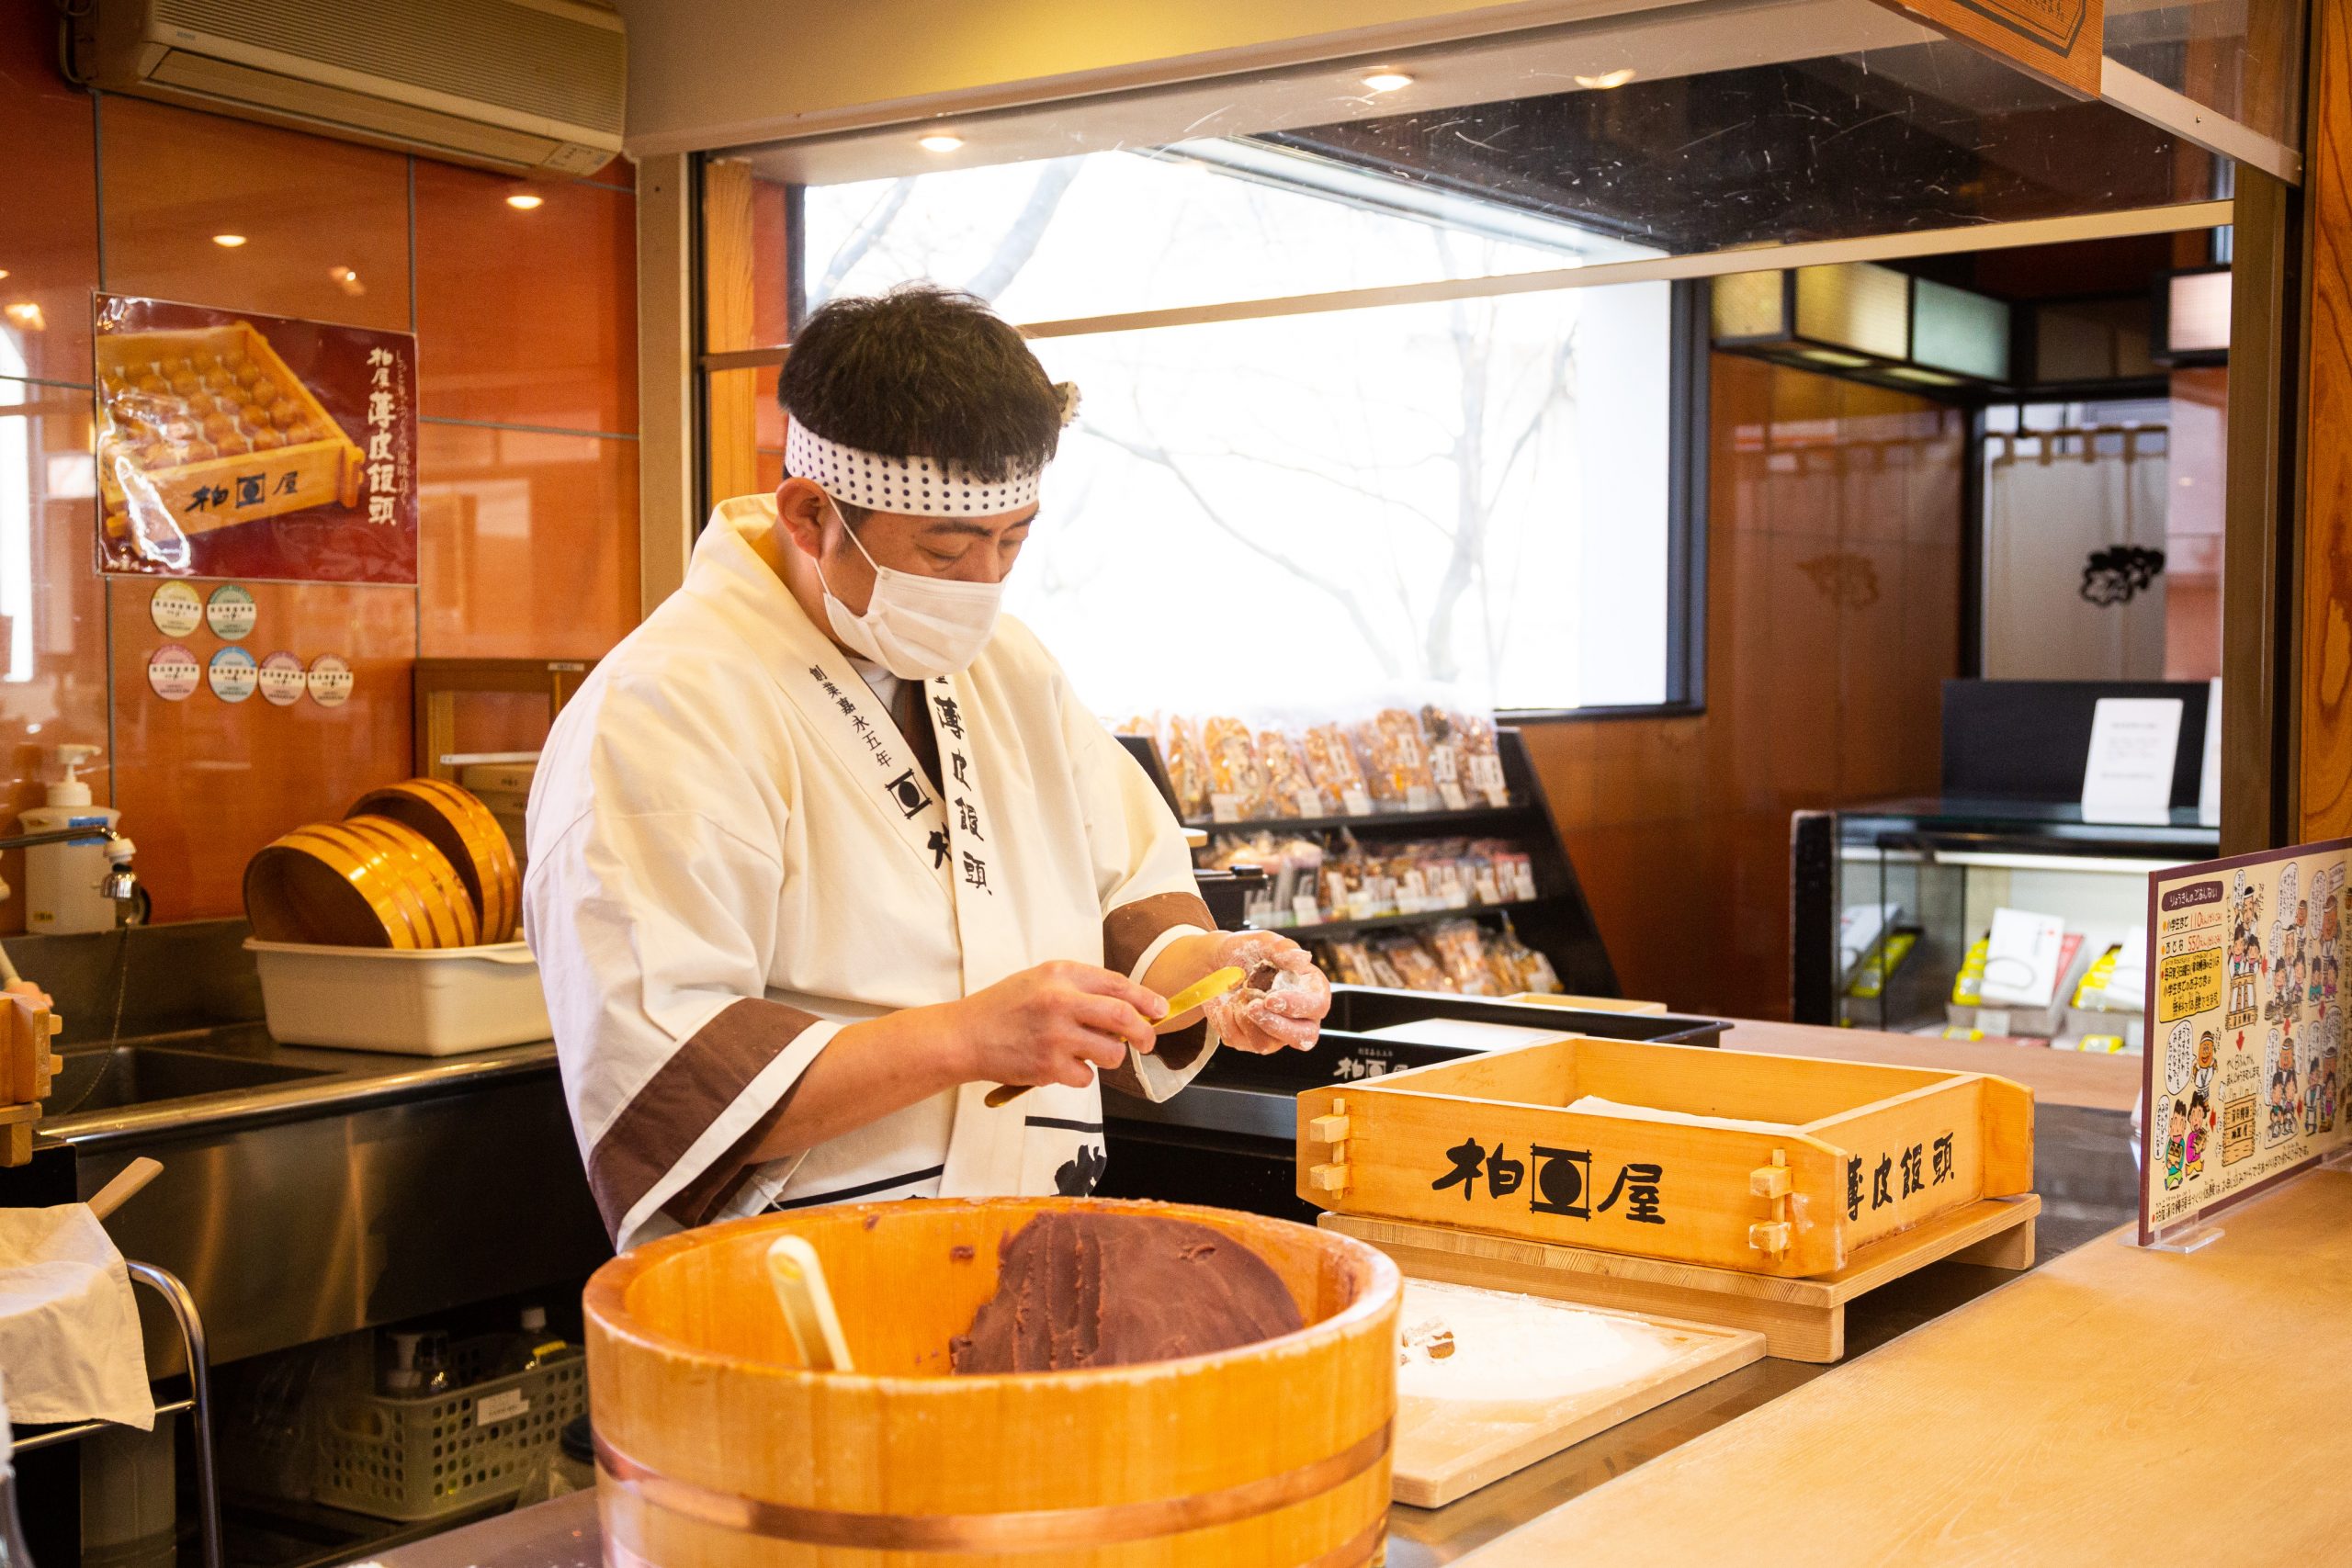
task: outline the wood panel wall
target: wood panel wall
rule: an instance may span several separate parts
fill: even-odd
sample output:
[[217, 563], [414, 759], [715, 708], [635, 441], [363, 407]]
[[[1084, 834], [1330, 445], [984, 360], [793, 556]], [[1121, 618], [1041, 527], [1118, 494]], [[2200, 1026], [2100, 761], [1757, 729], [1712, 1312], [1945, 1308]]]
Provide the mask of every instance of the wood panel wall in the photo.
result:
[[1940, 682], [1960, 672], [1964, 418], [1927, 400], [1719, 354], [1711, 367], [1706, 711], [1699, 716], [1566, 721], [1529, 727], [1531, 750], [1627, 994], [1687, 1009], [1777, 1020], [1789, 1014], [1789, 825], [1792, 811], [1935, 792], [1939, 778]]
[[2312, 17], [2312, 90], [2307, 129], [2304, 196], [2308, 227], [2303, 521], [2300, 551], [2299, 842], [2352, 835], [2352, 0], [2315, 0]]
[[[410, 667], [419, 656], [599, 657], [638, 621], [635, 176], [621, 159], [584, 179], [519, 180], [219, 116], [74, 88], [58, 75], [51, 7], [0, 4], [0, 143], [8, 162], [0, 216], [0, 443], [21, 432], [25, 463], [0, 463], [0, 513], [26, 520], [21, 562], [0, 558], [0, 579], [22, 570], [22, 641], [0, 634], [0, 832], [43, 798], [61, 741], [111, 748], [89, 776], [99, 798], [119, 808], [159, 922], [239, 914], [244, 859], [299, 823], [340, 814], [359, 793], [410, 771]], [[420, 583], [415, 586], [246, 581], [261, 614], [247, 648], [256, 656], [340, 654], [358, 675], [353, 696], [339, 708], [222, 702], [207, 689], [173, 703], [149, 689], [145, 661], [166, 641], [148, 612], [157, 578], [100, 577], [93, 557], [91, 296], [98, 289], [416, 333], [419, 357]], [[23, 929], [23, 899], [0, 899], [0, 935]], [[0, 855], [0, 877], [22, 888], [21, 856]], [[222, 644], [202, 630], [182, 640], [205, 659]], [[212, 238], [232, 220], [248, 243], [223, 248]]]

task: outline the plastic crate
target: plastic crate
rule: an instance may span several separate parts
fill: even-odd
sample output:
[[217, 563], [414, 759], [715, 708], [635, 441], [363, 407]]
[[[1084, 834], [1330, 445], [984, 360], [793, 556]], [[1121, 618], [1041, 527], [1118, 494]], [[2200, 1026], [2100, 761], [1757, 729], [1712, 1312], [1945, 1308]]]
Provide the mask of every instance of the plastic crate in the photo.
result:
[[485, 1368], [504, 1340], [461, 1343], [452, 1353], [452, 1372], [462, 1384], [439, 1393], [410, 1399], [373, 1394], [338, 1402], [321, 1424], [313, 1497], [322, 1504], [399, 1521], [428, 1520], [512, 1495], [519, 1490], [537, 1460], [558, 1444], [562, 1426], [586, 1410], [585, 1359], [576, 1348], [541, 1368], [483, 1382], [461, 1381]]

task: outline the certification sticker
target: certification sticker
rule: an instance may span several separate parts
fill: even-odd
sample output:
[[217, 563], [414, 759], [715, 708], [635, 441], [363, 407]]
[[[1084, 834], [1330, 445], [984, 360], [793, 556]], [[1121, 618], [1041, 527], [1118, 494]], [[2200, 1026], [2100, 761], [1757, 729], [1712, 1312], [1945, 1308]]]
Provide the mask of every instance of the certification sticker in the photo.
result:
[[195, 590], [185, 582], [171, 581], [157, 588], [150, 601], [151, 620], [158, 631], [166, 637], [175, 638], [188, 636], [203, 624], [205, 616], [204, 605]]
[[213, 592], [205, 607], [205, 616], [213, 633], [225, 641], [240, 641], [251, 634], [257, 622], [257, 606], [251, 593], [242, 586], [233, 583], [221, 586]]
[[180, 701], [193, 694], [202, 678], [202, 665], [191, 649], [178, 644], [168, 644], [153, 651], [148, 662], [148, 681], [152, 690], [159, 696], [168, 701]]
[[247, 650], [231, 646], [218, 650], [210, 660], [208, 673], [209, 682], [214, 694], [223, 702], [239, 703], [250, 698], [256, 689], [258, 673], [255, 660]]
[[290, 652], [279, 651], [267, 656], [261, 663], [259, 672], [259, 689], [264, 699], [272, 705], [284, 706], [292, 705], [303, 696], [307, 688], [306, 674], [300, 660]]
[[344, 705], [353, 694], [354, 673], [345, 660], [334, 654], [323, 654], [313, 660], [308, 671], [307, 682], [311, 698], [322, 706], [332, 708]]

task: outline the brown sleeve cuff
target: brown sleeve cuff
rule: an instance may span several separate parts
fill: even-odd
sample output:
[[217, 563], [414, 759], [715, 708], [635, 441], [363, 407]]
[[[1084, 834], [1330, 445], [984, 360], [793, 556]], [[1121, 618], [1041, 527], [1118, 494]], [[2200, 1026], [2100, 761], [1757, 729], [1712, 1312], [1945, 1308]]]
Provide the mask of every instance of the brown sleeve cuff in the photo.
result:
[[[1127, 976], [1153, 942], [1172, 928], [1188, 926], [1213, 932], [1217, 927], [1204, 902], [1194, 893], [1164, 893], [1145, 897], [1112, 909], [1104, 920], [1104, 967]], [[1206, 1023], [1198, 1021], [1183, 1030], [1159, 1038], [1153, 1054], [1159, 1066], [1171, 1072], [1184, 1072], [1201, 1059], [1208, 1046]], [[1102, 1076], [1106, 1086], [1144, 1099], [1159, 1098], [1148, 1091], [1132, 1053], [1125, 1061]]]
[[[588, 1180], [608, 1231], [617, 1238], [623, 1218], [662, 1179], [760, 1073], [806, 1029], [819, 1021], [813, 1014], [763, 998], [746, 998], [730, 1004], [679, 1045], [617, 1116], [587, 1156]], [[772, 1111], [662, 1207], [681, 1224], [698, 1224], [741, 1184], [747, 1171], [742, 1162], [774, 1119]]]
[[1103, 923], [1104, 967], [1127, 976], [1150, 944], [1171, 927], [1191, 926], [1208, 931], [1217, 928], [1204, 900], [1195, 893], [1164, 893], [1147, 897], [1118, 907], [1108, 913]]

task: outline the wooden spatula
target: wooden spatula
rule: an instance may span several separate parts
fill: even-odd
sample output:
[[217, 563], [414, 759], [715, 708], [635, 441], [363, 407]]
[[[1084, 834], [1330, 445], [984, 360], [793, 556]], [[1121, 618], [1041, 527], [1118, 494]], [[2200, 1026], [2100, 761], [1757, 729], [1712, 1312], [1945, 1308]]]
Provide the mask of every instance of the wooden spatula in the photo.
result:
[[98, 1219], [102, 1222], [125, 1201], [140, 1190], [164, 1168], [160, 1162], [149, 1156], [140, 1156], [131, 1160], [88, 1201], [88, 1205]]
[[768, 1249], [766, 1260], [772, 1284], [800, 1357], [810, 1371], [848, 1372], [854, 1370], [818, 1256], [807, 1239], [789, 1235], [779, 1237]]
[[[1168, 1009], [1157, 1029], [1165, 1030], [1184, 1014], [1240, 986], [1247, 979], [1247, 972], [1238, 965], [1215, 970], [1168, 999]], [[1032, 1090], [1035, 1085], [1001, 1085], [988, 1092], [983, 1104], [991, 1109], [1001, 1108]]]

